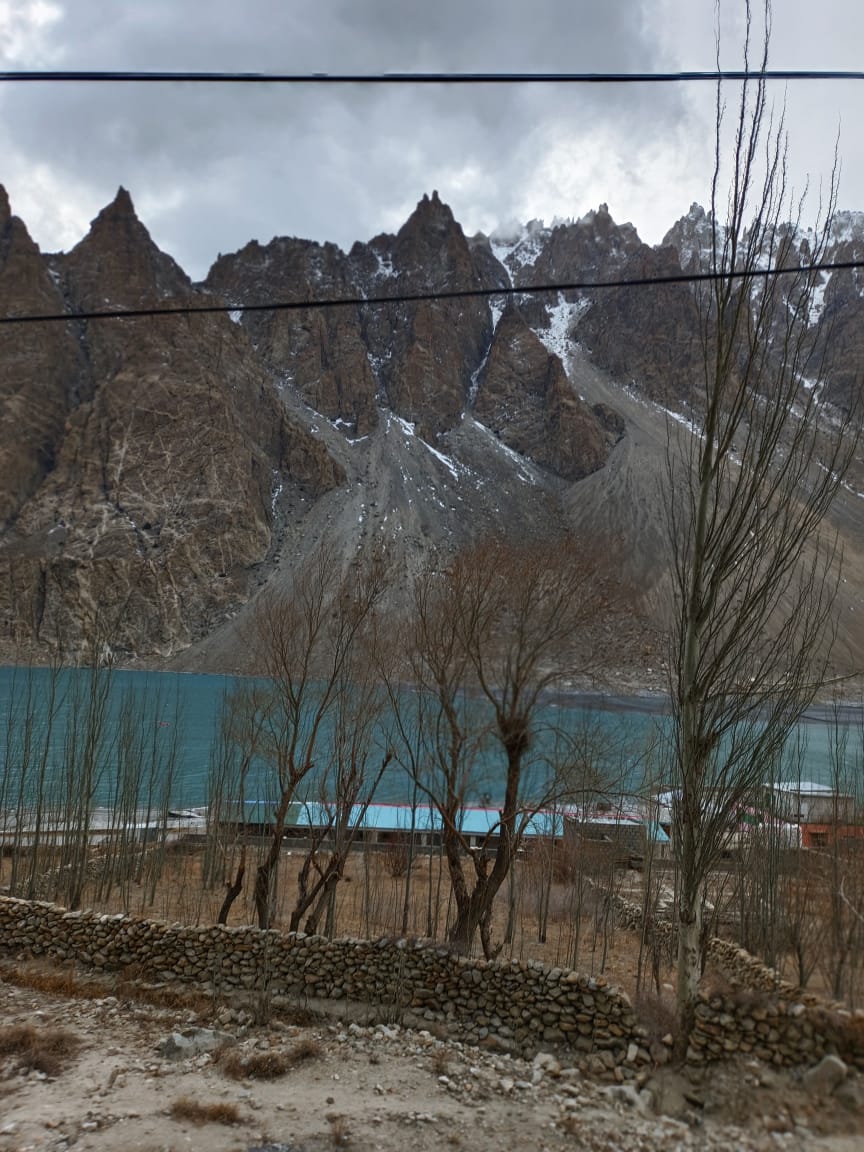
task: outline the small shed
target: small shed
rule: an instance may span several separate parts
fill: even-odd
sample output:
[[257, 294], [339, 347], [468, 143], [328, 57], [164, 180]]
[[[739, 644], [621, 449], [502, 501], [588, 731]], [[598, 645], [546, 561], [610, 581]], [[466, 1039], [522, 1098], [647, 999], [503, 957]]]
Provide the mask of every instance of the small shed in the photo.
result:
[[855, 814], [855, 798], [851, 794], [839, 792], [831, 786], [808, 781], [780, 781], [763, 785], [766, 806], [776, 816], [785, 821], [802, 825], [848, 825], [853, 822]]

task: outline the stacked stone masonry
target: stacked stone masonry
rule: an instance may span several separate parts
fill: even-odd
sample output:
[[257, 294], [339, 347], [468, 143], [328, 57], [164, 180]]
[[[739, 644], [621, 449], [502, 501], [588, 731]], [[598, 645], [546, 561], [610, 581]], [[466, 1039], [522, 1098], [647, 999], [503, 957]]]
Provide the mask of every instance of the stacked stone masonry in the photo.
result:
[[[594, 1072], [628, 1079], [666, 1055], [640, 1024], [627, 996], [603, 980], [530, 961], [481, 961], [459, 956], [428, 941], [334, 939], [244, 927], [171, 925], [128, 916], [66, 911], [52, 904], [0, 897], [0, 952], [23, 959], [41, 957], [107, 972], [128, 972], [143, 980], [191, 985], [221, 1000], [236, 994], [299, 1001], [338, 1001], [366, 1004], [388, 1018], [425, 1027], [441, 1024], [474, 1044], [489, 1038], [527, 1057], [549, 1047], [571, 1052], [577, 1062]], [[690, 1057], [697, 1062], [726, 1058], [740, 1051], [780, 1065], [811, 1063], [830, 1050], [864, 1069], [864, 1017], [760, 993], [705, 999], [699, 1004]]]
[[411, 1020], [422, 1026], [440, 1024], [456, 1030], [470, 1042], [481, 1042], [491, 1034], [518, 1053], [526, 1054], [550, 1047], [569, 1048], [592, 1061], [598, 1071], [623, 1067], [631, 1073], [652, 1060], [627, 996], [608, 985], [602, 977], [592, 978], [530, 961], [480, 961], [462, 957], [429, 942], [385, 939], [374, 941], [328, 938], [245, 927], [171, 925], [127, 916], [66, 911], [51, 904], [0, 898], [0, 951], [25, 958], [42, 956], [107, 972], [128, 971], [145, 980], [191, 984], [221, 999], [236, 993], [303, 1000], [347, 1001], [372, 1006], [393, 1020]]
[[[751, 1055], [780, 1066], [795, 1066], [814, 1062], [828, 1053], [837, 1053], [860, 1069], [864, 1068], [864, 1012], [850, 1012], [841, 1005], [827, 1001], [780, 977], [778, 972], [732, 941], [711, 937], [706, 944], [706, 958], [735, 988], [729, 995], [704, 998], [697, 1007], [688, 1060], [695, 1063], [726, 1059], [737, 1054]], [[614, 892], [610, 897], [617, 925], [634, 932], [642, 932], [643, 909]], [[677, 929], [670, 919], [651, 918], [649, 929], [665, 948], [674, 944]]]

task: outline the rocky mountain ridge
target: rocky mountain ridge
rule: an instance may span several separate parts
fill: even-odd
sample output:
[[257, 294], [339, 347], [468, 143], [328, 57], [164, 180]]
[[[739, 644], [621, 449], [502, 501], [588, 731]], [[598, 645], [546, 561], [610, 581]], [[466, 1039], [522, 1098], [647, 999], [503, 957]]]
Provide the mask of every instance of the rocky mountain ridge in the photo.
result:
[[[282, 237], [220, 257], [197, 286], [152, 240], [124, 188], [67, 254], [42, 255], [0, 191], [0, 315], [225, 302], [238, 310], [225, 314], [0, 326], [0, 642], [8, 656], [77, 644], [96, 629], [121, 659], [239, 666], [244, 614], [260, 588], [277, 586], [320, 538], [336, 539], [347, 563], [365, 549], [388, 547], [407, 580], [432, 546], [451, 548], [489, 532], [576, 531], [589, 548], [616, 547], [632, 594], [631, 628], [612, 661], [635, 670], [657, 665], [668, 560], [664, 555], [659, 471], [665, 450], [667, 410], [686, 411], [698, 365], [698, 310], [689, 285], [527, 295], [532, 285], [674, 274], [704, 266], [711, 222], [695, 204], [656, 249], [643, 244], [631, 224], [616, 225], [605, 205], [579, 219], [468, 237], [438, 195], [424, 196], [401, 229], [350, 248]], [[819, 287], [818, 305], [830, 323], [838, 364], [829, 384], [840, 403], [860, 386], [862, 289], [856, 272], [836, 272]], [[461, 289], [491, 290], [524, 286], [526, 294], [243, 313], [242, 306], [271, 300], [358, 299]], [[841, 260], [864, 254], [864, 215], [837, 214], [829, 255]], [[851, 495], [846, 515], [857, 525], [859, 497]], [[792, 236], [802, 253], [809, 238]]]

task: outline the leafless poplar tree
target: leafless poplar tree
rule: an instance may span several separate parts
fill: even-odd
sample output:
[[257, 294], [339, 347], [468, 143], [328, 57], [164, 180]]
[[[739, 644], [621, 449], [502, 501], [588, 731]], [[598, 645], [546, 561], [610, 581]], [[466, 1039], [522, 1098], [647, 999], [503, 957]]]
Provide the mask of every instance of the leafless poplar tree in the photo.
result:
[[[826, 343], [811, 337], [818, 274], [806, 269], [823, 258], [835, 202], [834, 175], [808, 248], [795, 249], [795, 226], [801, 223], [802, 201], [795, 202], [788, 187], [784, 119], [772, 110], [761, 71], [767, 67], [771, 4], [761, 5], [766, 29], [756, 61], [749, 1], [743, 66], [756, 75], [743, 85], [737, 102], [731, 154], [724, 147], [726, 105], [717, 86], [715, 166], [711, 190], [712, 236], [709, 270], [719, 275], [700, 294], [703, 377], [693, 387], [694, 432], [669, 436], [667, 508], [674, 559], [675, 612], [671, 666], [678, 796], [675, 841], [680, 874], [678, 977], [679, 1055], [684, 1055], [692, 1025], [701, 966], [701, 912], [708, 873], [719, 857], [736, 810], [772, 770], [789, 735], [826, 675], [837, 572], [836, 546], [821, 525], [855, 451], [857, 412], [828, 412], [821, 387]], [[782, 278], [760, 275], [765, 266], [790, 268]]]
[[[513, 545], [492, 539], [465, 551], [441, 572], [431, 567], [416, 580], [406, 639], [410, 677], [418, 691], [407, 704], [400, 759], [437, 812], [456, 911], [448, 939], [460, 949], [469, 950], [478, 932], [486, 958], [497, 953], [492, 940], [492, 904], [509, 874], [530, 818], [555, 801], [567, 771], [553, 772], [537, 746], [544, 695], [562, 684], [575, 668], [574, 646], [605, 607], [608, 594], [599, 566], [573, 540]], [[483, 843], [472, 849], [462, 829], [465, 806], [479, 790], [478, 766], [480, 754], [493, 765], [491, 787], [503, 793], [495, 821]], [[406, 699], [393, 692], [395, 711], [405, 716]], [[563, 750], [568, 744], [559, 732], [557, 746]], [[528, 787], [528, 768], [536, 769]]]
[[256, 637], [261, 668], [273, 687], [261, 705], [260, 754], [268, 765], [274, 796], [269, 845], [256, 870], [254, 896], [259, 928], [272, 926], [274, 883], [290, 805], [304, 780], [317, 768], [323, 769], [328, 725], [335, 723], [337, 706], [351, 687], [353, 662], [372, 660], [364, 645], [371, 637], [374, 612], [388, 580], [387, 567], [376, 559], [343, 575], [339, 557], [324, 547], [297, 571], [288, 594], [263, 600], [257, 615]]
[[353, 661], [338, 693], [322, 758], [326, 756], [326, 766], [313, 793], [319, 799], [310, 806], [316, 815], [309, 828], [310, 846], [299, 872], [295, 905], [289, 920], [289, 930], [316, 933], [323, 917], [325, 934], [332, 938], [335, 932], [337, 886], [344, 875], [347, 862], [382, 777], [392, 759], [390, 747], [379, 747], [381, 713], [384, 703], [383, 689], [370, 662]]

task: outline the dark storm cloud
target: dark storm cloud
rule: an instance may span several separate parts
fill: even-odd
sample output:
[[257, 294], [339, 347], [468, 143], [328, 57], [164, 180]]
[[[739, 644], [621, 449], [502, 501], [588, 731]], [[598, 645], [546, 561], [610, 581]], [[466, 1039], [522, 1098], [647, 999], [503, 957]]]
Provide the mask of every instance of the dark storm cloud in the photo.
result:
[[[705, 104], [681, 88], [374, 88], [16, 86], [0, 90], [0, 178], [43, 247], [69, 246], [121, 182], [130, 189], [143, 219], [159, 242], [195, 275], [201, 275], [217, 253], [280, 233], [334, 240], [344, 246], [400, 224], [422, 193], [437, 188], [469, 230], [529, 215], [580, 214], [605, 199], [615, 215], [657, 232], [661, 205], [669, 224], [705, 186]], [[315, 0], [186, 0], [0, 0], [0, 53], [7, 67], [285, 71], [622, 71], [674, 66], [711, 66], [711, 4], [679, 0], [532, 0]]]

